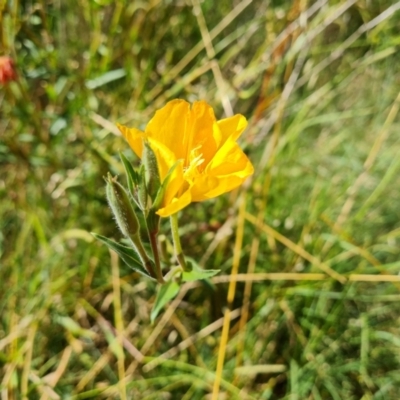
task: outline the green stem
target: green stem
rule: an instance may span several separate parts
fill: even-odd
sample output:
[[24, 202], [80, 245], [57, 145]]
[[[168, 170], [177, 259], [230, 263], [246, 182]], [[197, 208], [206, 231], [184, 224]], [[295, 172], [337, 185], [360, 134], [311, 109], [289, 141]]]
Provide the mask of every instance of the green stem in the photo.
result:
[[153, 278], [157, 277], [155, 273], [154, 272], [152, 262], [148, 256], [146, 251], [138, 235], [131, 235], [130, 238], [132, 244], [136, 250], [144, 266], [148, 272]]
[[152, 250], [154, 258], [154, 263], [155, 261], [157, 279], [159, 283], [164, 284], [165, 282], [162, 275], [160, 259], [159, 255], [159, 251], [157, 243], [157, 232], [149, 232], [149, 237]]
[[171, 228], [174, 246], [175, 252], [176, 257], [180, 265], [183, 269], [184, 271], [188, 271], [188, 269], [184, 255], [182, 249], [180, 241], [178, 224], [177, 213], [176, 213], [170, 216], [170, 218]]

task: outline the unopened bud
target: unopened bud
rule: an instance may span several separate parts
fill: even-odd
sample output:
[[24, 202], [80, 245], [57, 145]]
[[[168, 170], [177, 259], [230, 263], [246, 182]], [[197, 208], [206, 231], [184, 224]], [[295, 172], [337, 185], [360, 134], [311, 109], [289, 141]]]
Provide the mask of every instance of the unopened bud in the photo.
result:
[[119, 228], [124, 236], [131, 238], [135, 236], [138, 232], [140, 227], [138, 219], [134, 211], [128, 194], [124, 188], [109, 174], [106, 180], [106, 192], [108, 201], [115, 217]]
[[145, 180], [148, 194], [154, 202], [154, 200], [160, 186], [160, 179], [157, 160], [154, 152], [147, 141], [145, 141], [144, 144], [142, 156], [142, 162], [145, 168]]
[[145, 170], [144, 165], [141, 165], [139, 172], [139, 182], [137, 191], [138, 193], [138, 200], [141, 207], [145, 215], [147, 214], [149, 205], [147, 187], [146, 188]]

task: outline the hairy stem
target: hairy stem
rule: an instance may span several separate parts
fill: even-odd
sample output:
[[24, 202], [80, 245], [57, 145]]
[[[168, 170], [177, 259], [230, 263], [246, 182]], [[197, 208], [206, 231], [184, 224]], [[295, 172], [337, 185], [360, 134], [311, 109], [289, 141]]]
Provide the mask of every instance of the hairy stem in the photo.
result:
[[149, 232], [149, 237], [154, 259], [156, 269], [156, 273], [158, 282], [162, 284], [165, 283], [162, 273], [158, 246], [157, 243], [157, 233], [159, 232]]

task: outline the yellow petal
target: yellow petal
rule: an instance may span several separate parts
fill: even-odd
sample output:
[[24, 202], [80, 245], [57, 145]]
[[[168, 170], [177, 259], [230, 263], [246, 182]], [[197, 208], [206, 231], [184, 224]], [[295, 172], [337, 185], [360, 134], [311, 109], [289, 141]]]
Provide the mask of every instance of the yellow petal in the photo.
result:
[[[251, 172], [245, 176], [235, 175], [231, 175], [223, 177], [217, 177], [217, 184], [215, 188], [209, 191], [202, 194], [203, 198], [199, 200], [195, 199], [191, 201], [201, 201], [219, 196], [232, 190], [238, 187], [243, 184], [247, 177], [253, 173]], [[251, 171], [250, 167], [249, 171]], [[249, 163], [250, 166], [252, 165]]]
[[215, 156], [211, 162], [204, 171], [203, 176], [194, 182], [192, 190], [192, 201], [201, 201], [218, 196], [234, 189], [242, 184], [247, 177], [253, 174], [254, 169], [250, 161], [237, 144], [232, 139], [228, 139]]
[[174, 198], [171, 203], [167, 205], [163, 208], [159, 209], [156, 213], [162, 217], [167, 217], [172, 215], [184, 208], [191, 203], [191, 196], [190, 189], [189, 189], [181, 195], [179, 198]]
[[122, 134], [128, 142], [130, 146], [137, 156], [140, 158], [142, 157], [143, 145], [143, 140], [146, 136], [147, 135], [143, 132], [135, 128], [129, 128], [125, 126], [118, 124], [117, 125], [118, 129], [120, 130]]
[[247, 157], [236, 142], [229, 138], [222, 147], [218, 151], [207, 167], [204, 173], [214, 176], [221, 176], [234, 174], [235, 175], [251, 175], [254, 171], [252, 165]]
[[184, 178], [183, 165], [183, 160], [175, 168], [170, 179], [164, 195], [163, 202], [163, 207], [173, 202], [173, 200], [177, 195], [179, 193], [183, 192], [188, 186]]
[[161, 182], [164, 179], [171, 167], [175, 164], [177, 160], [173, 151], [172, 151], [167, 147], [163, 144], [151, 138], [148, 138], [149, 143], [156, 156]]
[[217, 123], [221, 131], [222, 135], [222, 141], [225, 142], [230, 136], [233, 140], [237, 140], [246, 127], [248, 122], [244, 116], [240, 114], [235, 115], [225, 119], [219, 120]]
[[176, 159], [182, 159], [186, 160], [187, 150], [188, 134], [190, 130], [191, 121], [190, 104], [183, 100], [178, 99], [169, 102], [162, 108], [156, 112], [154, 116], [149, 122], [145, 131], [149, 138], [152, 138], [174, 152]]
[[207, 196], [207, 194], [213, 191], [218, 188], [219, 183], [219, 179], [216, 177], [210, 176], [203, 174], [198, 177], [193, 183], [191, 189], [192, 201], [197, 202], [206, 200], [211, 197]]
[[188, 141], [188, 145], [187, 154], [190, 154], [192, 149], [199, 148], [199, 152], [204, 160], [204, 168], [212, 158], [220, 145], [222, 136], [219, 128], [216, 122], [216, 119], [212, 108], [204, 101], [198, 101], [193, 104], [191, 112], [192, 122], [190, 135], [191, 141]]

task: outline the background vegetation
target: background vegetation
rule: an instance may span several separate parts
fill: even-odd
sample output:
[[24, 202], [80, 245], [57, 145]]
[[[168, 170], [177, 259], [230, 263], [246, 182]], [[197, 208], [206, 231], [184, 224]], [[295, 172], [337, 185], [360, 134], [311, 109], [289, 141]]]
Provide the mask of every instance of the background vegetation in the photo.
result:
[[[18, 79], [0, 88], [0, 399], [211, 399], [215, 380], [222, 376], [219, 392], [213, 399], [397, 399], [400, 391], [400, 276], [400, 197], [399, 88], [400, 2], [389, 0], [264, 0], [144, 1], [72, 0], [0, 1], [0, 55], [11, 55], [17, 63]], [[119, 235], [105, 200], [103, 176], [108, 172], [122, 173], [117, 151], [138, 162], [113, 125], [117, 122], [142, 128], [157, 109], [175, 97], [192, 101], [203, 98], [213, 105], [219, 119], [233, 112], [243, 114], [251, 121], [241, 141], [257, 171], [242, 189], [212, 201], [190, 205], [180, 216], [185, 251], [205, 268], [222, 269], [211, 286], [186, 284], [177, 299], [151, 325], [149, 319], [156, 286], [133, 273], [90, 236], [91, 231], [112, 237]], [[165, 228], [167, 246], [171, 238]]]

